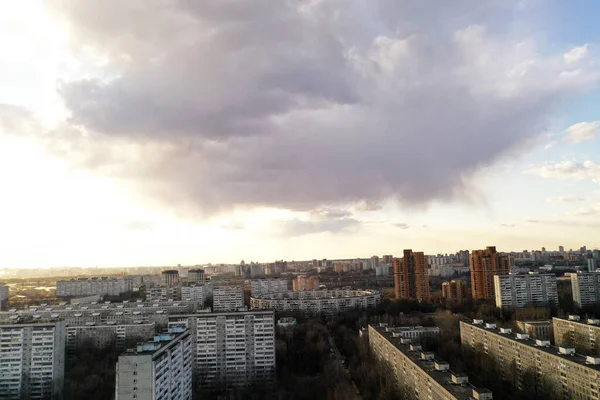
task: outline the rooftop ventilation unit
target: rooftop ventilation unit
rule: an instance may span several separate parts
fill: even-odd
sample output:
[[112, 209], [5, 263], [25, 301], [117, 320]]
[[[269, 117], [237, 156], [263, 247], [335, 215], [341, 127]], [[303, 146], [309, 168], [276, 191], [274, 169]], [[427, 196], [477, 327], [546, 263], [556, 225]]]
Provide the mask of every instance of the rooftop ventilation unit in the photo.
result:
[[494, 329], [496, 328], [496, 324], [494, 323], [486, 323], [485, 326], [486, 329]]
[[578, 315], [569, 315], [568, 318], [568, 320], [573, 321], [580, 321], [580, 316]]
[[421, 352], [421, 359], [424, 360], [433, 360], [434, 358], [434, 353], [432, 352]]
[[503, 333], [508, 334], [512, 333], [512, 329], [508, 328], [500, 328], [500, 332]]
[[422, 346], [420, 345], [411, 344], [410, 346], [410, 350], [413, 351], [422, 351]]
[[587, 322], [588, 324], [593, 325], [598, 325], [600, 324], [600, 320], [598, 319], [588, 319]]
[[435, 361], [434, 366], [435, 366], [435, 370], [440, 371], [448, 371], [450, 367], [449, 368], [449, 363], [445, 361]]
[[474, 388], [472, 393], [472, 397], [477, 400], [492, 400], [493, 396], [492, 392], [488, 389], [483, 388], [479, 389], [478, 388]]
[[520, 340], [524, 340], [529, 339], [529, 334], [523, 333], [517, 333], [516, 335], [516, 339]]
[[586, 356], [586, 364], [595, 365], [600, 365], [600, 357], [596, 356]]
[[474, 325], [481, 325], [483, 324], [483, 320], [481, 319], [474, 319], [473, 322]]
[[467, 384], [468, 382], [468, 377], [466, 374], [456, 373], [452, 373], [452, 382], [455, 384]]
[[389, 325], [386, 323], [379, 323], [379, 327], [386, 327]]
[[411, 343], [411, 339], [409, 338], [401, 338], [400, 340], [402, 344], [409, 344]]
[[565, 355], [573, 355], [575, 354], [575, 350], [574, 348], [560, 347], [559, 348], [559, 353]]
[[543, 340], [537, 339], [536, 342], [536, 346], [543, 347], [549, 347], [550, 345], [550, 341], [548, 340]]

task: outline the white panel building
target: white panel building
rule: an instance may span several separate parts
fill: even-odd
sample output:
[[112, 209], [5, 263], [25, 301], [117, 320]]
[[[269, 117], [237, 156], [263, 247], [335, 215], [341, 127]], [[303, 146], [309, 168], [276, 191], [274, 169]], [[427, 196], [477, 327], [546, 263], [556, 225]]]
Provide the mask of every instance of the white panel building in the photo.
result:
[[0, 309], [6, 309], [8, 304], [9, 294], [9, 287], [5, 284], [0, 282]]
[[114, 344], [118, 350], [125, 351], [127, 344], [131, 345], [134, 342], [145, 340], [153, 336], [155, 332], [155, 322], [144, 322], [125, 324], [118, 324], [113, 321], [105, 323], [88, 322], [82, 325], [67, 327], [67, 351], [69, 355], [75, 352], [77, 348], [86, 344], [91, 344], [97, 348], [106, 348]]
[[116, 374], [115, 400], [192, 400], [192, 342], [190, 333], [186, 330], [181, 328], [173, 328], [162, 334], [156, 335], [153, 341], [139, 344], [135, 349], [131, 349], [120, 355], [117, 363]]
[[169, 317], [169, 327], [183, 327], [189, 329], [193, 337], [194, 357], [194, 363], [200, 386], [207, 388], [219, 386], [232, 387], [246, 386], [252, 384], [269, 384], [274, 376], [275, 364], [274, 314], [270, 311], [251, 311], [249, 312], [240, 312], [182, 315]]
[[270, 279], [266, 278], [267, 279], [259, 279], [251, 281], [251, 291], [252, 295], [262, 295], [262, 294], [286, 291], [288, 290], [288, 282], [286, 278], [274, 278]]
[[511, 274], [507, 275], [495, 275], [494, 279], [496, 306], [499, 308], [521, 308], [529, 306], [546, 306], [552, 304], [558, 304], [557, 281], [555, 274], [539, 274], [535, 273], [523, 274]]
[[63, 400], [65, 356], [66, 330], [64, 322], [35, 321], [31, 319], [26, 320], [15, 317], [12, 323], [0, 323], [0, 398], [7, 400], [36, 399], [44, 399]]
[[57, 281], [56, 297], [80, 297], [96, 295], [101, 295], [118, 296], [123, 293], [129, 293], [133, 291], [133, 277], [126, 277], [122, 279], [118, 279], [114, 277], [92, 277], [90, 278], [76, 278], [68, 280]]
[[574, 302], [578, 307], [582, 307], [600, 302], [600, 272], [593, 272], [581, 273], [571, 274], [571, 281], [573, 298]]
[[243, 287], [241, 286], [229, 285], [231, 286], [218, 286], [213, 288], [213, 312], [219, 312], [235, 311], [244, 307], [244, 296]]

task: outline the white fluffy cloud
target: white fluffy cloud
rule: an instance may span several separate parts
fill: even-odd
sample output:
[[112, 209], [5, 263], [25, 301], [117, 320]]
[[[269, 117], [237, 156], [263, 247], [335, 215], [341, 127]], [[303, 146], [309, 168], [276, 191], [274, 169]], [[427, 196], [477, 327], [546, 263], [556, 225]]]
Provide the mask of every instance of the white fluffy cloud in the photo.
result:
[[571, 195], [568, 195], [564, 196], [559, 196], [549, 197], [546, 199], [548, 202], [559, 203], [581, 202], [586, 200], [584, 197]]
[[588, 160], [582, 163], [570, 161], [566, 161], [553, 164], [549, 164], [539, 167], [531, 168], [525, 171], [527, 173], [539, 176], [545, 178], [550, 178], [566, 180], [583, 180], [588, 179], [593, 181], [596, 183], [600, 183], [600, 165], [592, 161]]
[[563, 55], [564, 59], [567, 64], [571, 64], [579, 62], [581, 60], [587, 56], [588, 52], [588, 44], [585, 44], [585, 45], [573, 48], [573, 49]]
[[[358, 203], [375, 209], [383, 197], [413, 204], [466, 196], [466, 177], [540, 132], [547, 118], [566, 96], [594, 85], [598, 78], [596, 70], [571, 70], [562, 54], [542, 55], [530, 38], [509, 39], [487, 32], [485, 23], [511, 26], [512, 9], [519, 1], [459, 0], [454, 2], [394, 0], [322, 1], [153, 1], [105, 1], [95, 4], [75, 0], [47, 1], [47, 8], [70, 27], [73, 50], [96, 54], [102, 61], [95, 75], [61, 81], [59, 93], [71, 115], [67, 125], [43, 137], [53, 151], [83, 167], [129, 180], [144, 193], [172, 205], [184, 203], [207, 213], [243, 206], [264, 206], [303, 210], [318, 209], [326, 205]], [[317, 220], [321, 231], [332, 222]], [[300, 231], [314, 229], [299, 223]], [[340, 217], [344, 225], [352, 218]]]
[[596, 136], [600, 128], [600, 121], [595, 121], [593, 122], [582, 122], [572, 125], [566, 129], [566, 133], [565, 140], [571, 143], [578, 143], [585, 140], [593, 140]]

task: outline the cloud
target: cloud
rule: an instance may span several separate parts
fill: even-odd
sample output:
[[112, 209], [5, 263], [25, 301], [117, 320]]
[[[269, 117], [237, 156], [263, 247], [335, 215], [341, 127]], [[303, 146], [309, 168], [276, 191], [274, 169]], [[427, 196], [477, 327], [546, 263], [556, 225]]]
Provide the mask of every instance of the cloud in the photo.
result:
[[549, 149], [553, 147], [557, 144], [557, 141], [551, 141], [545, 145], [544, 148], [545, 149]]
[[394, 223], [393, 225], [396, 227], [405, 230], [403, 229], [408, 229], [410, 226], [408, 224], [404, 223]]
[[585, 140], [593, 140], [596, 136], [600, 128], [600, 121], [595, 121], [593, 122], [581, 122], [573, 125], [566, 129], [566, 133], [565, 140], [571, 143], [578, 143]]
[[547, 164], [543, 166], [531, 168], [525, 171], [525, 173], [539, 176], [543, 178], [549, 178], [565, 180], [581, 180], [590, 179], [596, 183], [600, 183], [600, 166], [592, 161], [588, 160], [582, 163], [570, 161], [566, 161], [553, 164]]
[[588, 44], [585, 44], [585, 45], [573, 48], [573, 49], [563, 55], [565, 63], [570, 64], [575, 63], [581, 60], [587, 56], [588, 52]]
[[[582, 66], [574, 72], [565, 65], [562, 54], [542, 55], [530, 38], [499, 37], [477, 23], [510, 26], [518, 1], [458, 0], [454, 2], [389, 0], [327, 1], [205, 1], [191, 2], [147, 0], [126, 2], [109, 0], [94, 4], [75, 0], [48, 1], [43, 4], [70, 27], [72, 46], [78, 54], [95, 53], [102, 62], [94, 64], [94, 74], [59, 82], [59, 93], [71, 116], [67, 124], [43, 139], [58, 154], [73, 161], [77, 166], [131, 181], [145, 195], [174, 207], [184, 204], [208, 214], [241, 207], [267, 206], [305, 211], [336, 204], [376, 204], [384, 198], [394, 198], [407, 205], [423, 205], [438, 200], [460, 199], [469, 195], [469, 176], [541, 132], [550, 113], [570, 94], [593, 87], [598, 78], [596, 70]], [[299, 222], [297, 226], [312, 230], [315, 224]]]
[[147, 231], [151, 230], [156, 226], [153, 222], [145, 220], [130, 220], [123, 223], [123, 225], [124, 229], [128, 231]]
[[382, 209], [383, 207], [380, 201], [374, 200], [361, 200], [354, 206], [355, 210], [360, 211], [377, 211]]
[[315, 219], [303, 219], [297, 218], [290, 220], [280, 221], [279, 226], [282, 235], [291, 236], [298, 236], [328, 232], [333, 233], [338, 233], [358, 229], [361, 223], [357, 220], [348, 216], [341, 217], [333, 216], [325, 216], [321, 215]]
[[509, 227], [511, 228], [516, 226], [516, 224], [514, 223], [503, 223], [499, 224], [499, 227]]
[[571, 195], [566, 195], [568, 196], [560, 196], [550, 197], [546, 198], [546, 201], [550, 202], [559, 203], [580, 202], [587, 200], [583, 197]]

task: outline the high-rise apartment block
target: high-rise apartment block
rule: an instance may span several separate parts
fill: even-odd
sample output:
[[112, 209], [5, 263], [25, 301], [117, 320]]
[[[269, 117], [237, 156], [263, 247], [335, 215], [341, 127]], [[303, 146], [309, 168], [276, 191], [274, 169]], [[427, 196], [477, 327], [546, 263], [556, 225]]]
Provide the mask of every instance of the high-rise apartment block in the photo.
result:
[[510, 271], [510, 265], [508, 257], [504, 256], [497, 252], [495, 246], [489, 246], [484, 250], [475, 250], [471, 252], [470, 257], [471, 279], [471, 287], [473, 299], [494, 299], [494, 275], [507, 275]]
[[595, 303], [600, 303], [600, 272], [586, 273], [581, 273], [571, 274], [571, 279], [572, 293], [574, 302], [578, 307], [582, 307], [594, 304]]
[[582, 321], [578, 315], [571, 315], [567, 318], [553, 318], [554, 334], [555, 342], [557, 346], [569, 347], [573, 347], [580, 353], [588, 355], [600, 355], [600, 320], [596, 319], [589, 319]]
[[379, 257], [375, 255], [371, 257], [371, 268], [374, 269], [379, 266]]
[[404, 256], [400, 259], [398, 258], [394, 259], [394, 272], [395, 294], [397, 299], [409, 299], [428, 300], [430, 297], [428, 266], [427, 258], [423, 252], [414, 252], [411, 250], [404, 250]]
[[107, 348], [114, 345], [119, 350], [124, 351], [130, 345], [153, 336], [155, 332], [155, 322], [150, 322], [144, 323], [140, 321], [139, 323], [123, 324], [119, 324], [112, 322], [101, 324], [93, 322], [88, 322], [83, 325], [66, 326], [67, 338], [67, 351], [69, 355], [72, 355], [81, 347], [89, 344], [98, 349]]
[[251, 280], [251, 295], [260, 295], [270, 293], [280, 292], [288, 290], [288, 282], [286, 278], [268, 278], [264, 279]]
[[161, 272], [161, 280], [163, 285], [170, 286], [174, 286], [178, 284], [179, 282], [179, 274], [178, 270], [165, 270]]
[[192, 400], [192, 339], [190, 333], [185, 329], [177, 327], [169, 329], [166, 333], [155, 335], [153, 341], [138, 344], [136, 348], [128, 350], [119, 356], [116, 371], [115, 400], [140, 400], [144, 399], [179, 400]]
[[588, 272], [594, 272], [596, 271], [598, 267], [598, 263], [597, 259], [592, 258], [587, 260], [588, 270]]
[[313, 276], [309, 277], [302, 275], [296, 277], [293, 281], [292, 286], [293, 291], [309, 291], [318, 290], [320, 286], [320, 282], [318, 276]]
[[499, 366], [501, 378], [507, 382], [514, 382], [517, 389], [522, 389], [526, 386], [531, 387], [539, 393], [546, 393], [557, 398], [568, 399], [596, 400], [600, 399], [600, 357], [594, 356], [582, 356], [575, 353], [575, 349], [571, 347], [553, 347], [548, 340], [532, 340], [527, 333], [512, 334], [511, 329], [503, 328], [498, 329], [494, 323], [483, 324], [483, 320], [474, 320], [473, 323], [460, 321], [461, 340], [463, 347], [475, 351], [483, 351]]
[[124, 293], [129, 293], [133, 291], [133, 280], [130, 276], [122, 279], [118, 279], [114, 277], [93, 277], [91, 278], [76, 278], [68, 280], [57, 281], [56, 294], [57, 297], [80, 297], [97, 295], [104, 296], [118, 296]]
[[494, 289], [497, 308], [522, 308], [530, 306], [545, 306], [558, 304], [557, 281], [555, 274], [544, 274], [531, 273], [527, 274], [520, 274], [498, 275], [494, 275]]
[[242, 309], [244, 306], [244, 294], [242, 286], [230, 285], [225, 285], [223, 286], [216, 286], [213, 290], [213, 312], [219, 312], [236, 311]]
[[191, 282], [199, 284], [203, 284], [205, 281], [205, 271], [202, 269], [192, 269], [188, 271], [188, 281]]
[[187, 285], [181, 286], [180, 290], [181, 294], [181, 301], [198, 301], [203, 304], [207, 299], [213, 296], [213, 283], [207, 282], [203, 284], [191, 283]]
[[386, 323], [377, 325], [369, 325], [368, 329], [369, 345], [375, 358], [380, 365], [380, 369], [396, 386], [396, 391], [405, 399], [466, 400], [489, 400], [493, 398], [491, 391], [475, 387], [469, 384], [468, 377], [464, 374], [451, 371], [448, 363], [435, 357], [435, 353], [423, 351], [421, 345], [388, 328]]
[[9, 287], [4, 283], [0, 283], [0, 310], [4, 310], [9, 307], [8, 306], [9, 292]]
[[171, 316], [169, 320], [169, 327], [185, 327], [191, 331], [193, 339], [193, 346], [194, 368], [198, 377], [198, 384], [204, 388], [213, 388], [217, 386], [234, 387], [253, 385], [270, 384], [274, 376], [275, 364], [274, 313], [270, 311], [252, 311], [248, 312], [214, 313]]
[[16, 316], [10, 323], [0, 323], [0, 398], [7, 400], [36, 399], [42, 399], [63, 400], [66, 334], [65, 322], [20, 319]]
[[442, 298], [457, 303], [461, 303], [467, 295], [467, 285], [463, 281], [459, 280], [452, 280], [451, 282], [442, 282]]

